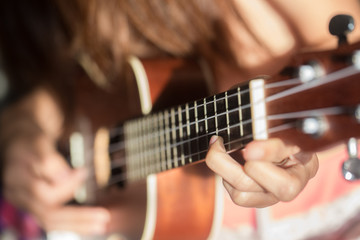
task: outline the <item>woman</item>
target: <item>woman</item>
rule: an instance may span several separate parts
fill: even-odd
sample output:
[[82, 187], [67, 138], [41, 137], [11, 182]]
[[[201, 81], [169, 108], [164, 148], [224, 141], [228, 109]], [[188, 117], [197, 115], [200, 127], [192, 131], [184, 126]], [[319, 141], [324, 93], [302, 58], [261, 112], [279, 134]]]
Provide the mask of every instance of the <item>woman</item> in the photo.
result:
[[[122, 87], [125, 83], [121, 81], [125, 59], [130, 55], [146, 58], [170, 56], [181, 57], [199, 56], [207, 60], [214, 73], [213, 91], [218, 92], [226, 90], [239, 83], [261, 74], [275, 75], [294, 56], [305, 51], [312, 51], [337, 47], [337, 39], [328, 34], [328, 23], [330, 18], [339, 12], [353, 15], [355, 22], [360, 22], [359, 6], [357, 1], [353, 0], [346, 3], [324, 1], [284, 1], [278, 0], [260, 1], [214, 1], [210, 2], [198, 1], [187, 2], [179, 1], [78, 1], [41, 1], [16, 5], [15, 0], [1, 3], [0, 39], [3, 64], [16, 94], [9, 96], [17, 101], [4, 112], [2, 121], [3, 187], [4, 196], [12, 203], [30, 212], [46, 230], [64, 229], [87, 234], [104, 233], [111, 219], [108, 210], [100, 207], [79, 208], [62, 205], [72, 198], [74, 191], [80, 186], [86, 175], [83, 170], [71, 170], [54, 146], [71, 116], [67, 113], [71, 104], [62, 93], [69, 91], [78, 74], [77, 70], [81, 57], [86, 56], [96, 65], [111, 83], [119, 81]], [[272, 205], [280, 201], [291, 201], [299, 194], [318, 169], [318, 160], [316, 154], [297, 154], [302, 151], [296, 146], [289, 145], [278, 139], [252, 142], [246, 147], [243, 156], [246, 164], [242, 167], [224, 151], [221, 138], [213, 137], [206, 160], [209, 167], [224, 179], [224, 186], [235, 204], [246, 207], [263, 207]], [[359, 39], [360, 30], [356, 29], [349, 37], [349, 43]], [[295, 155], [284, 164], [276, 165], [291, 155]], [[124, 104], [124, 113], [133, 111], [128, 105]], [[55, 168], [57, 175], [52, 174]]]

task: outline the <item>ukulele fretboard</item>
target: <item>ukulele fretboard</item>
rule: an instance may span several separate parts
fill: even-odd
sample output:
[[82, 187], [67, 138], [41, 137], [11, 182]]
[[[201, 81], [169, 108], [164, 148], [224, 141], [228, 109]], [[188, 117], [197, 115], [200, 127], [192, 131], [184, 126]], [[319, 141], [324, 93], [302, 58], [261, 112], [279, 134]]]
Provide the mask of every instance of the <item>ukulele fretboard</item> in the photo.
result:
[[142, 179], [153, 173], [157, 173], [200, 161], [205, 158], [208, 149], [211, 136], [216, 135], [221, 136], [224, 140], [224, 144], [227, 151], [244, 147], [246, 144], [252, 140], [252, 127], [250, 101], [249, 87], [246, 85], [216, 95], [188, 103], [148, 115], [144, 117], [128, 121], [124, 123], [123, 128], [125, 147], [126, 168], [127, 180], [135, 180]]

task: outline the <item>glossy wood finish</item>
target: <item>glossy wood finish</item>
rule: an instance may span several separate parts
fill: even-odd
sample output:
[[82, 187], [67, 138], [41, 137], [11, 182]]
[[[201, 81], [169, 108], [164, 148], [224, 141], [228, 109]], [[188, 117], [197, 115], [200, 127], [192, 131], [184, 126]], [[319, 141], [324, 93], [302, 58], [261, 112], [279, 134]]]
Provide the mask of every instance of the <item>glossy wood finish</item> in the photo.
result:
[[[213, 174], [203, 162], [196, 165], [192, 165], [181, 168], [174, 169], [157, 175], [157, 218], [154, 239], [207, 239], [211, 229], [215, 205], [215, 179]], [[147, 70], [154, 108], [155, 110], [180, 104], [207, 96], [207, 87], [204, 82], [204, 77], [196, 62], [190, 61], [184, 61], [177, 59], [172, 60], [166, 59], [159, 59], [155, 61], [143, 61], [144, 65]]]
[[157, 215], [156, 227], [154, 239], [207, 239], [212, 227], [215, 205], [215, 179], [209, 169], [203, 164], [197, 164], [199, 165], [189, 166], [179, 169], [174, 169], [157, 175], [158, 184]]
[[[336, 78], [339, 79], [330, 83], [311, 87], [309, 89], [274, 100], [267, 103], [267, 109], [268, 117], [278, 114], [291, 113], [312, 110], [318, 110], [307, 116], [321, 118], [325, 124], [325, 128], [323, 133], [315, 136], [303, 133], [301, 130], [301, 122], [304, 117], [296, 117], [287, 119], [271, 120], [267, 122], [270, 129], [284, 124], [289, 124], [293, 126], [289, 129], [274, 133], [270, 133], [270, 137], [279, 137], [300, 146], [306, 150], [317, 151], [331, 146], [352, 137], [358, 137], [360, 134], [360, 124], [356, 119], [354, 109], [360, 102], [360, 71], [352, 68], [353, 74], [347, 77], [344, 69], [352, 67], [351, 59], [355, 50], [360, 49], [360, 44], [352, 46], [343, 45], [339, 50], [312, 54], [308, 54], [295, 58], [292, 64], [286, 69], [280, 75], [268, 80], [267, 83], [280, 81], [296, 77], [296, 71], [300, 65], [316, 62], [324, 69], [325, 73], [324, 79], [334, 76], [337, 72]], [[289, 89], [298, 87], [299, 84], [293, 86], [270, 89], [266, 89], [267, 97]], [[320, 109], [338, 107], [344, 111], [340, 114], [332, 115], [322, 114]], [[312, 84], [319, 80], [314, 80], [313, 82], [305, 83], [303, 86]]]
[[[156, 227], [154, 239], [207, 239], [212, 224], [215, 205], [215, 179], [213, 173], [206, 167], [205, 163], [196, 164], [158, 174], [157, 181]], [[127, 74], [127, 80], [117, 84], [106, 90], [102, 90], [86, 79], [80, 79], [76, 84], [75, 104], [77, 109], [75, 116], [79, 119], [89, 119], [90, 128], [93, 133], [101, 126], [111, 127], [129, 118], [141, 116], [136, 84], [131, 73]], [[160, 59], [143, 62], [148, 75], [154, 111], [202, 97], [207, 96], [207, 87], [204, 83], [204, 78], [196, 62], [179, 60]], [[143, 233], [146, 218], [147, 196], [147, 188], [145, 180], [140, 182], [129, 183], [123, 188], [113, 186], [97, 191], [95, 204], [106, 206], [111, 209], [114, 220], [109, 227], [110, 232], [121, 233], [129, 239], [140, 239]]]

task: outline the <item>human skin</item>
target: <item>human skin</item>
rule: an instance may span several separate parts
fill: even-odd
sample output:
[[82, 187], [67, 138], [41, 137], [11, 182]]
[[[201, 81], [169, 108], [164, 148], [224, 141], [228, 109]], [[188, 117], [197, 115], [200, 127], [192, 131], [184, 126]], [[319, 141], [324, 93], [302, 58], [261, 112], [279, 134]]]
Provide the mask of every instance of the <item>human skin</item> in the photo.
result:
[[[86, 171], [70, 169], [55, 148], [55, 141], [61, 133], [63, 115], [56, 100], [47, 89], [38, 89], [18, 103], [6, 112], [9, 116], [18, 112], [26, 112], [39, 128], [36, 134], [29, 138], [21, 135], [10, 143], [6, 151], [4, 178], [4, 196], [17, 206], [30, 212], [46, 230], [66, 230], [89, 234], [98, 234], [106, 232], [108, 224], [111, 220], [109, 210], [99, 207], [75, 207], [65, 206], [64, 203], [71, 199], [75, 190], [86, 179]], [[260, 74], [269, 74], [274, 73], [283, 67], [291, 57], [304, 51], [314, 51], [320, 49], [336, 47], [336, 39], [327, 33], [328, 21], [334, 13], [347, 13], [353, 15], [356, 22], [360, 22], [358, 1], [353, 0], [345, 1], [311, 0], [295, 0], [291, 1], [279, 0], [266, 1], [262, 0], [236, 0], [236, 6], [243, 16], [245, 23], [236, 23], [234, 19], [229, 19], [228, 25], [234, 37], [230, 44], [236, 55], [236, 65], [229, 65], [222, 59], [218, 59], [214, 65], [216, 91], [224, 91], [241, 82]], [[296, 146], [289, 145], [278, 139], [273, 139], [250, 142], [242, 153], [246, 163], [243, 167], [224, 151], [222, 139], [213, 136], [206, 161], [209, 167], [223, 178], [225, 187], [236, 204], [248, 207], [262, 207], [272, 205], [279, 201], [289, 201], [295, 198], [317, 171], [318, 165], [316, 154], [303, 152]], [[359, 29], [349, 36], [350, 43], [359, 38]], [[283, 166], [275, 165], [289, 156], [293, 156]], [[9, 120], [8, 125], [23, 124]], [[302, 16], [305, 12], [307, 17]], [[61, 180], [66, 176], [66, 180]]]

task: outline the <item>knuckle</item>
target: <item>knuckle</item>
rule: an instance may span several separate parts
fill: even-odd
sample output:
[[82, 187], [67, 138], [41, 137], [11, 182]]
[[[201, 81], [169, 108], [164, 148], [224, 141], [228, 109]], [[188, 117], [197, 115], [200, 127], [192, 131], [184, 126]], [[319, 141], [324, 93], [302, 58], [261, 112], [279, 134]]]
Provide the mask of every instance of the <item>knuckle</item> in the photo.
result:
[[236, 189], [240, 191], [243, 190], [243, 191], [248, 189], [251, 184], [252, 180], [244, 175], [239, 175], [239, 176], [233, 179], [231, 183], [232, 186]]
[[310, 159], [311, 163], [309, 167], [310, 168], [309, 171], [310, 173], [309, 174], [310, 178], [316, 177], [315, 176], [319, 168], [319, 164], [318, 157], [315, 153], [311, 161]]
[[245, 207], [250, 206], [252, 201], [250, 201], [250, 198], [248, 193], [239, 191], [233, 191], [230, 195], [231, 198], [234, 203], [241, 206]]
[[293, 200], [299, 193], [302, 188], [300, 181], [296, 180], [292, 180], [294, 181], [290, 181], [280, 187], [279, 190], [276, 195], [277, 195], [277, 198], [281, 201], [287, 202]]
[[209, 168], [214, 169], [216, 166], [217, 160], [221, 158], [222, 156], [222, 154], [214, 150], [210, 149], [207, 154], [205, 159], [206, 163], [207, 164]]

